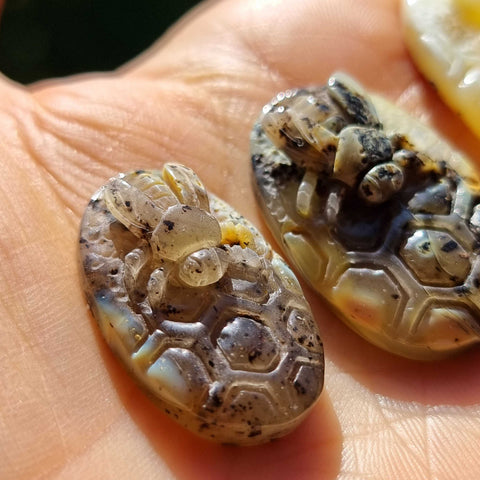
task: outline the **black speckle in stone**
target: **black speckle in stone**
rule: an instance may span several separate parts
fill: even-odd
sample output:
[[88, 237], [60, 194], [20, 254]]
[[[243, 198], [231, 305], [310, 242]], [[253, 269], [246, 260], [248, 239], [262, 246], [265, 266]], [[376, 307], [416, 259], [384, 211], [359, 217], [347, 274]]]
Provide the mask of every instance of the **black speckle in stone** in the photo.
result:
[[466, 286], [462, 285], [462, 286], [457, 287], [454, 289], [458, 296], [464, 296], [470, 293], [470, 289]]
[[372, 193], [370, 186], [371, 185], [365, 184], [362, 185], [362, 190], [365, 196], [368, 197], [372, 196], [373, 195], [373, 191]]
[[387, 137], [377, 132], [377, 130], [369, 129], [365, 132], [363, 132], [358, 135], [358, 139], [362, 146], [367, 157], [372, 161], [376, 163], [381, 163], [391, 158], [393, 152], [391, 143]]
[[[369, 114], [370, 110], [365, 99], [349, 91], [342, 82], [336, 80], [334, 87], [341, 95], [346, 105], [347, 112], [355, 123], [363, 125], [371, 125], [371, 119]], [[381, 128], [381, 124], [376, 123], [373, 127], [377, 128]]]
[[263, 161], [263, 155], [261, 154], [256, 154], [252, 155], [252, 163], [256, 165], [261, 164]]
[[97, 209], [100, 200], [98, 199], [91, 199], [88, 205], [93, 209]]
[[252, 438], [253, 437], [260, 435], [261, 435], [262, 432], [261, 429], [256, 429], [258, 430], [252, 430], [248, 435], [248, 437]]
[[424, 252], [429, 252], [430, 250], [430, 242], [427, 241], [423, 243], [420, 247]]
[[307, 393], [306, 389], [299, 381], [295, 381], [293, 384], [295, 389], [300, 395], [304, 395]]
[[296, 179], [297, 183], [302, 179], [305, 172], [305, 168], [298, 167], [294, 162], [290, 165], [284, 164], [273, 164], [271, 172], [271, 177], [275, 179], [276, 182], [280, 184], [284, 184]]
[[249, 352], [248, 356], [248, 360], [250, 363], [254, 361], [254, 360], [260, 356], [261, 356], [262, 352], [260, 350], [256, 349], [252, 350], [254, 351]]
[[214, 393], [211, 397], [211, 402], [214, 407], [219, 407], [222, 405], [223, 401], [218, 395], [219, 394]]
[[315, 105], [319, 111], [324, 112], [329, 112], [331, 110], [330, 106], [324, 103], [316, 103]]
[[307, 116], [301, 118], [301, 121], [307, 125], [309, 129], [314, 127], [314, 124], [312, 120]]
[[168, 314], [166, 315], [173, 314], [179, 313], [179, 311], [175, 306], [168, 304], [167, 304], [165, 308], [162, 309], [163, 313]]
[[175, 224], [174, 222], [168, 220], [164, 220], [163, 223], [167, 228], [169, 232], [170, 231], [174, 228]]
[[453, 241], [455, 240], [450, 240], [441, 247], [441, 250], [446, 253], [448, 253], [456, 249], [458, 246], [457, 242]]

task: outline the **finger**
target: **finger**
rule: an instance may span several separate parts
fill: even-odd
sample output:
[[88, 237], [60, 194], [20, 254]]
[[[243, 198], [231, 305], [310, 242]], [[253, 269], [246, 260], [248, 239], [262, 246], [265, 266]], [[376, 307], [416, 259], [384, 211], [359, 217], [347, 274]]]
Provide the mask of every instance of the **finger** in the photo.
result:
[[[191, 85], [227, 99], [233, 93], [223, 87], [232, 85], [209, 73], [213, 68], [222, 73], [222, 78], [235, 77], [237, 86], [242, 85], [251, 101], [262, 102], [273, 92], [294, 86], [323, 83], [333, 71], [343, 70], [357, 77], [366, 86], [386, 95], [394, 101], [430, 123], [460, 147], [475, 156], [479, 142], [467, 131], [459, 118], [443, 105], [433, 88], [421, 77], [411, 61], [404, 43], [398, 1], [369, 0], [364, 2], [311, 1], [286, 2], [274, 9], [269, 2], [239, 3], [226, 1], [217, 3], [189, 18], [189, 22], [166, 45], [163, 41], [124, 69], [127, 74], [145, 76], [151, 79], [172, 76], [185, 79]], [[194, 38], [195, 48], [190, 47]]]
[[[250, 185], [248, 134], [257, 112], [275, 91], [298, 84], [323, 83], [332, 70], [341, 68], [357, 76], [362, 82], [426, 113], [429, 96], [403, 50], [394, 1], [302, 1], [279, 11], [272, 8], [272, 2], [218, 2], [207, 5], [144, 58], [119, 73], [92, 78], [73, 78], [66, 84], [58, 83], [33, 87], [33, 104], [20, 104], [14, 127], [7, 122], [13, 142], [1, 152], [9, 159], [31, 160], [21, 172], [12, 167], [6, 180], [11, 183], [4, 196], [13, 195], [14, 215], [5, 225], [7, 232], [17, 219], [22, 219], [21, 235], [4, 234], [5, 245], [17, 247], [13, 268], [3, 268], [6, 283], [14, 270], [20, 283], [7, 294], [19, 325], [16, 337], [4, 335], [14, 343], [28, 337], [30, 360], [35, 360], [40, 350], [42, 371], [22, 353], [19, 365], [13, 343], [6, 355], [13, 360], [5, 371], [33, 372], [30, 384], [18, 394], [14, 382], [7, 398], [19, 399], [8, 412], [24, 419], [21, 427], [28, 433], [28, 418], [36, 418], [35, 428], [46, 433], [51, 442], [10, 442], [19, 446], [11, 451], [11, 463], [22, 450], [32, 453], [29, 466], [34, 473], [38, 458], [50, 459], [51, 471], [59, 471], [66, 459], [79, 455], [79, 445], [95, 443], [91, 459], [96, 466], [103, 460], [140, 457], [145, 453], [160, 468], [158, 456], [166, 451], [166, 434], [152, 433], [136, 407], [128, 404], [140, 397], [133, 386], [119, 399], [115, 393], [123, 381], [103, 373], [102, 359], [92, 337], [74, 269], [76, 225], [87, 198], [105, 178], [118, 171], [140, 166], [153, 167], [172, 159], [196, 168], [207, 187], [220, 195], [261, 226]], [[379, 408], [375, 420], [371, 422], [373, 395], [340, 370], [335, 378], [329, 375], [326, 388], [335, 389], [335, 400], [346, 432], [359, 441], [347, 444], [344, 471], [388, 472], [388, 459], [365, 464], [353, 452], [361, 451], [370, 459], [366, 445], [376, 445], [383, 459], [389, 447], [371, 432], [377, 426], [389, 433], [388, 426], [376, 421], [386, 411]], [[358, 361], [352, 368], [368, 373], [363, 364], [365, 353], [371, 356], [370, 366], [385, 360], [357, 340], [345, 343], [348, 333], [335, 326], [334, 318], [317, 303], [314, 307], [322, 321], [322, 331], [327, 334], [329, 353], [341, 367], [342, 349]], [[165, 453], [174, 472], [182, 468], [183, 454]], [[70, 423], [72, 409], [77, 419], [87, 420], [86, 433]], [[320, 445], [306, 442], [300, 445], [311, 450], [310, 461]], [[365, 419], [363, 431], [349, 428], [358, 424], [358, 418]], [[245, 472], [255, 462], [239, 461]], [[346, 405], [361, 405], [348, 416]], [[449, 115], [438, 106], [439, 119]], [[230, 466], [224, 464], [221, 473], [225, 476]], [[12, 310], [6, 311], [4, 317], [12, 318]], [[56, 405], [51, 411], [41, 405]], [[29, 401], [32, 409], [21, 409]], [[207, 457], [213, 461], [222, 454]], [[36, 256], [35, 244], [42, 253]], [[66, 265], [68, 273], [59, 274]]]
[[[377, 72], [386, 64], [385, 75], [397, 78], [396, 82], [388, 82], [389, 87], [407, 83], [412, 70], [402, 70], [402, 47], [399, 28], [394, 1], [347, 2], [305, 0], [301, 2], [286, 2], [277, 8], [271, 8], [270, 2], [212, 2], [193, 14], [164, 41], [143, 57], [119, 72], [125, 83], [115, 82], [110, 75], [94, 81], [88, 80], [62, 85], [41, 85], [34, 88], [36, 99], [46, 105], [52, 114], [66, 118], [70, 130], [66, 139], [99, 163], [99, 167], [115, 164], [117, 171], [134, 160], [148, 166], [164, 157], [186, 163], [197, 169], [201, 177], [208, 173], [219, 195], [226, 195], [228, 200], [241, 199], [237, 206], [253, 204], [248, 181], [248, 162], [242, 161], [248, 148], [249, 130], [262, 105], [279, 89], [310, 83], [323, 83], [332, 70], [343, 68], [354, 74]], [[76, 164], [85, 165], [83, 161], [74, 160], [71, 181], [67, 178], [68, 189], [78, 190], [82, 175]], [[99, 135], [91, 141], [98, 132], [108, 132], [116, 144], [113, 151], [99, 151], [98, 146], [112, 141]], [[373, 46], [380, 46], [380, 52], [372, 55]], [[91, 190], [93, 184], [85, 185], [84, 191]], [[243, 213], [256, 215], [251, 209]], [[93, 133], [85, 127], [94, 126]]]
[[[361, 82], [413, 110], [416, 115], [426, 116], [428, 111], [435, 125], [452, 138], [460, 138], [465, 149], [473, 152], [478, 145], [470, 135], [458, 135], [464, 131], [463, 125], [438, 101], [428, 85], [423, 82], [409, 60], [402, 40], [397, 1], [370, 0], [363, 2], [305, 0], [301, 2], [284, 2], [281, 7], [271, 8], [270, 2], [210, 2], [192, 14], [148, 52], [118, 73], [130, 84], [111, 83], [112, 76], [106, 76], [104, 81], [84, 81], [85, 87], [78, 86], [77, 82], [64, 86], [43, 84], [35, 87], [37, 99], [47, 103], [54, 113], [66, 117], [70, 127], [95, 115], [95, 131], [110, 131], [114, 139], [124, 138], [126, 145], [119, 144], [114, 160], [108, 151], [92, 153], [92, 147], [103, 140], [95, 137], [95, 143], [88, 141], [89, 133], [81, 126], [67, 138], [100, 163], [99, 170], [105, 171], [104, 165], [118, 165], [111, 173], [131, 163], [137, 151], [136, 161], [146, 166], [166, 152], [175, 152], [175, 159], [196, 168], [201, 176], [215, 172], [214, 181], [218, 188], [217, 193], [232, 198], [243, 198], [242, 205], [250, 204], [249, 190], [242, 183], [232, 190], [231, 178], [248, 178], [248, 163], [236, 161], [238, 152], [243, 156], [248, 146], [249, 129], [261, 107], [276, 91], [293, 86], [324, 82], [332, 71], [342, 69], [356, 76]], [[67, 186], [77, 189], [80, 170]], [[142, 135], [147, 129], [152, 133], [150, 139]], [[92, 189], [92, 181], [84, 190]], [[192, 159], [192, 144], [196, 150]], [[243, 213], [256, 215], [252, 210]], [[230, 157], [231, 161], [217, 161]]]
[[[212, 4], [195, 13], [167, 44], [162, 40], [142, 57], [123, 69], [129, 75], [141, 75], [151, 78], [182, 74], [184, 78], [194, 82], [202, 83], [216, 82], [217, 78], [205, 75], [209, 70], [239, 74], [242, 80], [250, 78], [247, 84], [255, 84], [285, 79], [288, 85], [323, 80], [335, 69], [344, 69], [365, 74], [365, 79], [375, 79], [380, 85], [393, 83], [391, 79], [401, 80], [397, 75], [406, 76], [402, 65], [404, 48], [401, 39], [396, 1], [369, 0], [364, 2], [346, 2], [305, 0], [301, 2], [284, 2], [273, 7], [271, 2], [237, 2], [227, 0]], [[383, 65], [389, 60], [389, 69]], [[375, 45], [375, 56], [371, 53]]]

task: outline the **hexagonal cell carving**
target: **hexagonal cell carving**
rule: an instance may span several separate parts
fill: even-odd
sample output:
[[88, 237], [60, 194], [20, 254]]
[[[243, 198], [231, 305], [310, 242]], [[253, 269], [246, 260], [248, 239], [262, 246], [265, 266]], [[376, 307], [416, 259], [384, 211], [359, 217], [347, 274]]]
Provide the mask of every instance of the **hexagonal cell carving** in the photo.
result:
[[275, 341], [267, 328], [258, 322], [250, 318], [244, 317], [236, 317], [223, 328], [217, 341], [218, 346], [222, 351], [227, 359], [232, 369], [238, 370], [255, 371], [259, 371], [264, 372], [273, 370], [278, 363], [279, 357], [278, 349]]
[[469, 255], [461, 245], [447, 232], [432, 230], [417, 230], [408, 238], [404, 246], [400, 251], [400, 255], [406, 264], [424, 285], [432, 285], [448, 287], [462, 284], [466, 278], [469, 272], [471, 267]]
[[[276, 407], [275, 402], [265, 391], [252, 391], [252, 387], [250, 385], [245, 387], [245, 390], [241, 390], [234, 394], [229, 403], [229, 410], [232, 412], [242, 412], [243, 416], [249, 420], [252, 425], [257, 425], [257, 428], [253, 428], [253, 433], [257, 431], [261, 423], [259, 418], [265, 418], [268, 420], [275, 418], [275, 411]], [[224, 414], [228, 415], [229, 411], [227, 410]]]
[[168, 398], [172, 404], [191, 407], [196, 404], [201, 402], [207, 391], [210, 380], [209, 376], [201, 360], [192, 352], [183, 348], [169, 348], [151, 365], [147, 371], [147, 376], [151, 384], [153, 390], [160, 389], [163, 395]]
[[310, 400], [309, 393], [312, 388], [316, 389], [320, 378], [318, 366], [308, 365], [300, 365], [300, 367], [294, 371], [290, 378], [293, 385], [293, 389], [298, 397], [298, 398], [303, 400], [307, 405]]
[[427, 342], [434, 348], [439, 349], [443, 349], [453, 344], [459, 347], [472, 344], [472, 333], [477, 335], [480, 334], [480, 326], [474, 314], [465, 308], [460, 307], [443, 302], [443, 305], [437, 305], [427, 308], [417, 326], [416, 333], [417, 342]]
[[447, 179], [443, 179], [435, 184], [427, 187], [423, 190], [418, 191], [407, 204], [412, 213], [421, 213], [441, 215], [447, 215], [451, 212], [452, 198], [452, 191], [454, 188], [453, 182], [449, 182]]
[[[367, 268], [350, 268], [340, 277], [332, 292], [332, 303], [347, 312], [349, 316], [353, 320], [365, 330], [375, 330], [381, 328], [390, 328], [394, 325], [403, 297], [403, 291], [397, 281], [391, 278], [389, 274], [382, 270], [374, 270]], [[389, 323], [385, 324], [385, 319], [389, 319]]]
[[307, 314], [308, 313], [294, 308], [288, 312], [287, 327], [289, 332], [296, 341], [308, 350], [316, 350], [321, 344], [321, 340], [319, 336], [312, 327], [315, 323], [313, 317]]

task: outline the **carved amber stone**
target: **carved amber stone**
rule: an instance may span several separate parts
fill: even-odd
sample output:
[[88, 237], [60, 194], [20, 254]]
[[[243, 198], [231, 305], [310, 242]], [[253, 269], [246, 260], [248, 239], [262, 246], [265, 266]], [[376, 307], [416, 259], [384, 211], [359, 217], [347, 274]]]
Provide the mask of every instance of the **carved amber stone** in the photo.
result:
[[287, 91], [278, 95], [264, 108], [251, 136], [252, 163], [258, 198], [268, 224], [287, 256], [316, 290], [328, 300], [342, 319], [361, 335], [380, 347], [400, 355], [417, 359], [435, 359], [455, 352], [480, 342], [480, 191], [477, 177], [468, 161], [457, 154], [433, 132], [382, 99], [368, 95], [355, 81], [341, 73], [330, 77], [327, 86]]
[[261, 443], [288, 433], [305, 417], [322, 390], [324, 365], [323, 350], [316, 324], [296, 278], [281, 258], [275, 254], [256, 229], [224, 202], [208, 193], [194, 172], [182, 165], [168, 164], [160, 171], [132, 171], [110, 179], [92, 198], [83, 217], [80, 233], [80, 250], [85, 290], [90, 307], [108, 344], [138, 381], [156, 400], [164, 411], [193, 432], [219, 442], [242, 444]]

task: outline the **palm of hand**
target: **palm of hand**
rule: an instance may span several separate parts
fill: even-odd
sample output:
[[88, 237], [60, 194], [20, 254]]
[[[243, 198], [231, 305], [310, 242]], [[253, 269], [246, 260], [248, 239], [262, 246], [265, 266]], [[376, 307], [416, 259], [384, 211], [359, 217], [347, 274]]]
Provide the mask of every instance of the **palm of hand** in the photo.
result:
[[0, 420], [2, 427], [0, 478], [165, 478], [388, 479], [474, 479], [480, 475], [476, 454], [480, 441], [480, 383], [474, 369], [480, 353], [473, 351], [452, 360], [424, 365], [390, 356], [365, 343], [337, 321], [312, 292], [307, 292], [322, 331], [327, 357], [326, 392], [309, 418], [295, 433], [274, 443], [249, 450], [210, 444], [191, 436], [159, 412], [126, 375], [106, 347], [88, 315], [77, 272], [77, 237], [79, 220], [88, 198], [111, 174], [137, 167], [154, 168], [167, 161], [176, 161], [193, 167], [211, 191], [228, 201], [268, 235], [255, 204], [249, 178], [248, 132], [259, 109], [276, 91], [293, 86], [324, 82], [331, 71], [342, 69], [421, 116], [429, 115], [437, 128], [468, 152], [478, 151], [479, 142], [467, 133], [464, 126], [442, 105], [413, 68], [402, 43], [396, 2], [379, 0], [360, 2], [306, 0], [289, 4], [226, 1], [210, 3], [167, 35], [151, 52], [119, 72], [45, 84], [26, 89], [1, 81], [3, 140], [0, 145], [4, 168], [0, 186], [4, 209], [0, 222], [3, 332], [1, 354]]

